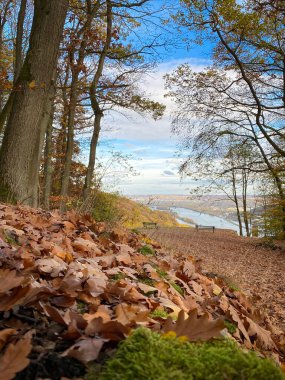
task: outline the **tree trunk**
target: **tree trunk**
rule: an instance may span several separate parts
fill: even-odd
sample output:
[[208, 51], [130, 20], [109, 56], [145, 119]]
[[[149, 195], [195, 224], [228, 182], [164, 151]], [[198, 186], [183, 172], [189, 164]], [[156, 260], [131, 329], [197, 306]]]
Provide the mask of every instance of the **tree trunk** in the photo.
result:
[[37, 177], [39, 154], [42, 149], [44, 131], [40, 130], [42, 117], [47, 99], [50, 93], [50, 88], [53, 74], [56, 64], [59, 46], [68, 7], [68, 0], [35, 0], [34, 6], [35, 8], [28, 53], [16, 84], [22, 90], [15, 93], [11, 113], [7, 124], [0, 153], [0, 199], [6, 201], [20, 201], [32, 205], [32, 198]]
[[75, 119], [77, 99], [78, 73], [76, 75], [72, 82], [70, 99], [68, 119], [67, 134], [67, 140], [64, 165], [62, 177], [61, 188], [61, 192], [60, 211], [63, 212], [66, 210], [66, 203], [67, 199], [66, 198], [68, 194], [69, 182], [71, 171], [72, 158], [73, 154], [74, 144], [74, 133]]
[[15, 58], [14, 79], [14, 83], [16, 82], [19, 76], [23, 63], [23, 53], [22, 49], [23, 39], [23, 29], [26, 11], [27, 0], [21, 0], [20, 10], [19, 11], [17, 23], [17, 31], [15, 49]]
[[96, 156], [96, 152], [99, 138], [100, 132], [101, 121], [103, 114], [102, 112], [95, 114], [94, 125], [93, 133], [90, 146], [89, 161], [86, 175], [85, 180], [83, 195], [84, 200], [87, 200], [90, 193], [93, 177], [95, 166]]
[[[69, 181], [70, 179], [72, 160], [74, 145], [74, 132], [75, 122], [76, 108], [78, 96], [78, 87], [80, 68], [83, 65], [86, 53], [87, 41], [85, 37], [85, 33], [89, 30], [93, 19], [95, 15], [100, 7], [101, 3], [100, 1], [96, 1], [93, 6], [93, 9], [91, 6], [91, 2], [87, 2], [87, 18], [83, 28], [82, 27], [78, 38], [82, 38], [79, 49], [78, 54], [78, 59], [76, 60], [76, 64], [72, 62], [73, 65], [72, 70], [72, 81], [70, 95], [70, 99], [68, 119], [67, 134], [67, 139], [66, 152], [64, 166], [63, 170], [61, 188], [61, 192], [60, 211], [63, 212], [66, 210], [66, 199], [68, 195]], [[73, 60], [74, 62], [74, 54], [73, 56]]]
[[91, 85], [89, 93], [90, 93], [91, 105], [95, 116], [93, 133], [90, 148], [88, 169], [86, 174], [84, 187], [83, 194], [84, 201], [86, 201], [90, 193], [93, 176], [95, 167], [96, 157], [96, 151], [98, 143], [100, 133], [101, 125], [101, 121], [103, 114], [99, 102], [97, 98], [97, 90], [100, 79], [102, 75], [108, 51], [110, 47], [112, 39], [112, 26], [113, 22], [112, 5], [111, 1], [107, 0], [106, 3], [106, 14], [107, 18], [106, 27], [106, 37], [103, 49], [100, 55], [97, 68]]
[[[55, 69], [52, 82], [52, 86], [50, 88], [50, 93], [46, 103], [44, 112], [42, 116], [42, 119], [40, 123], [40, 146], [44, 146], [45, 135], [48, 128], [50, 124], [53, 120], [54, 107], [54, 103], [56, 92], [56, 71]], [[38, 207], [39, 203], [40, 196], [39, 192], [40, 188], [39, 181], [40, 168], [42, 153], [42, 148], [40, 151], [39, 149], [38, 164], [36, 172], [35, 170], [36, 176], [34, 183], [34, 186], [32, 198], [32, 207]]]
[[47, 210], [51, 209], [50, 208], [50, 199], [52, 180], [52, 134], [53, 120], [53, 116], [54, 112], [52, 112], [52, 114], [50, 118], [48, 127], [46, 133], [46, 138], [44, 156], [44, 180], [43, 201], [43, 207]]
[[242, 175], [242, 191], [243, 209], [243, 216], [246, 232], [247, 237], [250, 237], [251, 233], [249, 226], [249, 221], [247, 207], [247, 191], [248, 179], [247, 174], [244, 169]]
[[241, 217], [239, 206], [239, 204], [236, 189], [236, 179], [235, 174], [233, 169], [232, 172], [232, 183], [233, 197], [236, 208], [237, 215], [239, 227], [239, 232], [240, 236], [243, 236], [243, 229]]

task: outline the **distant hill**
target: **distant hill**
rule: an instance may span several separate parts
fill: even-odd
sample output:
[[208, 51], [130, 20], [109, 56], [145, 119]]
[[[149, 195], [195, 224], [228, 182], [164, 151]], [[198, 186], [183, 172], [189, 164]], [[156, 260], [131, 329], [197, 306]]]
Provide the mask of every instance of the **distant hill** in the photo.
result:
[[151, 210], [148, 206], [143, 205], [124, 197], [118, 197], [118, 206], [122, 213], [122, 217], [121, 221], [124, 226], [130, 228], [138, 228], [143, 226], [143, 222], [153, 222], [157, 223], [162, 226], [167, 227], [171, 227], [178, 226], [179, 224], [174, 216], [167, 212], [163, 211], [155, 210]]
[[173, 215], [164, 211], [153, 210], [144, 205], [124, 197], [114, 194], [102, 192], [99, 192], [96, 200], [94, 203], [94, 209], [92, 213], [96, 221], [120, 222], [124, 227], [131, 228], [138, 228], [143, 227], [143, 222], [154, 222], [163, 227], [171, 227], [180, 226]]

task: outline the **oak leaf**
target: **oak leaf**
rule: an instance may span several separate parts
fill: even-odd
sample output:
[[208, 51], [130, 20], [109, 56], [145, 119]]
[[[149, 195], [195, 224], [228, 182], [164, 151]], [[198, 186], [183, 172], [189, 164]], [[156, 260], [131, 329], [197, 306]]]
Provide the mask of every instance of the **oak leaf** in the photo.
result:
[[14, 270], [4, 269], [0, 269], [0, 294], [5, 293], [10, 290], [19, 286], [25, 281], [25, 277], [21, 276], [18, 276], [16, 271]]
[[32, 330], [27, 333], [24, 337], [14, 344], [9, 344], [4, 354], [0, 359], [0, 373], [2, 379], [9, 380], [13, 379], [16, 374], [21, 371], [28, 366], [30, 360], [26, 357], [30, 354], [32, 347], [31, 341], [33, 332]]
[[17, 333], [17, 330], [10, 328], [9, 328], [0, 331], [0, 352], [4, 346], [9, 338], [11, 336]]
[[64, 352], [61, 356], [67, 356], [72, 357], [76, 359], [85, 364], [89, 362], [97, 359], [100, 352], [106, 340], [102, 339], [89, 338], [85, 338], [85, 339], [80, 340]]
[[250, 318], [246, 318], [247, 323], [249, 324], [248, 331], [248, 335], [251, 337], [255, 336], [256, 337], [256, 341], [259, 347], [266, 350], [270, 350], [275, 349], [277, 348], [271, 337], [271, 333], [263, 328], [257, 324], [252, 320]]
[[184, 311], [180, 311], [176, 324], [170, 316], [165, 322], [162, 329], [166, 333], [170, 331], [174, 331], [177, 336], [186, 336], [191, 341], [206, 341], [213, 338], [221, 337], [221, 332], [225, 327], [223, 320], [219, 319], [215, 320], [209, 320], [209, 315], [205, 314], [199, 318], [198, 317], [196, 308], [188, 314], [188, 318], [185, 319], [185, 315]]

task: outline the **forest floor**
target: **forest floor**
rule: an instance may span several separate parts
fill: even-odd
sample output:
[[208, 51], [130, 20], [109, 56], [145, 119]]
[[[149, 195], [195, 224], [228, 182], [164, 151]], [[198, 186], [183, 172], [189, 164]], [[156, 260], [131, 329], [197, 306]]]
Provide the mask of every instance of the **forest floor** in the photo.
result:
[[196, 259], [201, 260], [201, 266], [203, 271], [208, 277], [217, 275], [225, 280], [228, 285], [241, 290], [252, 297], [254, 305], [264, 310], [269, 316], [272, 323], [277, 326], [285, 332], [285, 246], [280, 243], [266, 245], [261, 239], [240, 237], [233, 232], [228, 230], [217, 230], [214, 234], [210, 231], [197, 231], [193, 228], [158, 228], [160, 229], [146, 230], [144, 232], [164, 246], [169, 251], [176, 254], [191, 255]]

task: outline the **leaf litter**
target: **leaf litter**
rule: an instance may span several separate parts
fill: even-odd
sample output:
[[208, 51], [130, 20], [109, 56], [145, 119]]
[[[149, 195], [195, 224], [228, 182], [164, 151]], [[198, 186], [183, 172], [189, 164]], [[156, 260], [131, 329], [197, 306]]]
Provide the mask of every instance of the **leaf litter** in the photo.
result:
[[[132, 329], [143, 326], [163, 334], [172, 333], [193, 341], [200, 341], [226, 336], [237, 341], [241, 346], [259, 351], [261, 355], [273, 357], [283, 364], [285, 351], [284, 337], [272, 333], [272, 326], [268, 326], [266, 316], [256, 312], [254, 308], [241, 292], [230, 290], [225, 283], [216, 283], [202, 274], [192, 256], [170, 255], [155, 242], [147, 239], [155, 254], [147, 257], [139, 252], [145, 244], [145, 238], [120, 228], [109, 231], [104, 224], [95, 222], [89, 217], [70, 212], [63, 216], [56, 212], [47, 212], [26, 207], [0, 204], [0, 372], [3, 380], [37, 378], [39, 363], [43, 366], [51, 357], [59, 366], [57, 375], [51, 375], [51, 379], [64, 377], [83, 376], [75, 363], [75, 373], [70, 373], [72, 360], [82, 363], [83, 368], [88, 363], [99, 359], [103, 353], [114, 348], [117, 342], [126, 338]], [[227, 330], [225, 321], [236, 325], [236, 331], [232, 334]], [[61, 360], [71, 360], [66, 366], [61, 372]], [[4, 239], [8, 231], [13, 231], [13, 239]]]

